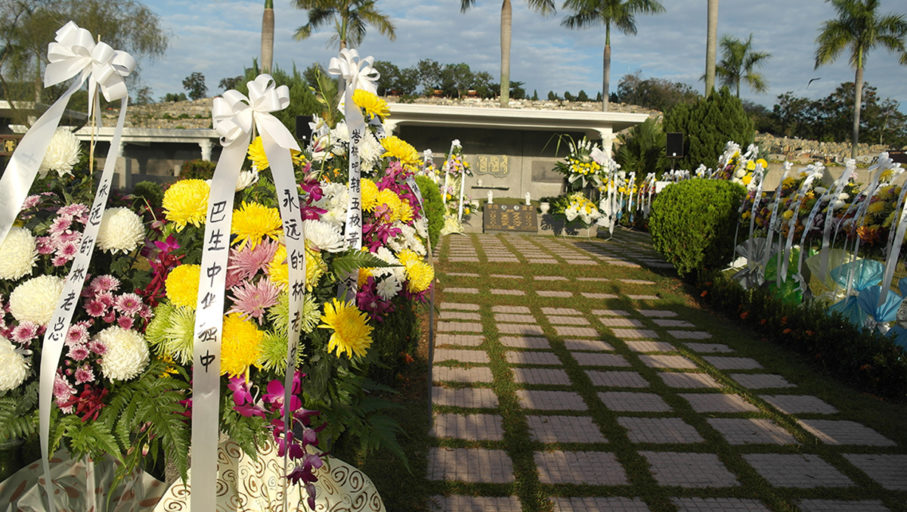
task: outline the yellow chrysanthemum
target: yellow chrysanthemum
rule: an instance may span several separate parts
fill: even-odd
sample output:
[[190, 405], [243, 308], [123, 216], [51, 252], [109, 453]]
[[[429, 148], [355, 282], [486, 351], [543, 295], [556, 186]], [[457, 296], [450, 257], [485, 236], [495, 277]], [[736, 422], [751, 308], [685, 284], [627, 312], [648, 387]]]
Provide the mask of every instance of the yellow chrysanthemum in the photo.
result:
[[233, 377], [246, 374], [250, 366], [257, 363], [261, 355], [261, 346], [265, 333], [257, 328], [254, 322], [243, 319], [239, 313], [232, 313], [224, 316], [221, 350], [221, 375], [227, 375]]
[[327, 270], [327, 266], [322, 257], [320, 252], [307, 249], [306, 252], [306, 287], [310, 292], [317, 284], [322, 275], [324, 275]]
[[390, 115], [389, 107], [385, 101], [374, 94], [358, 88], [353, 95], [353, 100], [356, 105], [365, 110], [369, 116], [378, 116], [382, 119]]
[[419, 293], [429, 288], [434, 278], [434, 270], [432, 266], [423, 261], [419, 260], [405, 267], [405, 272], [407, 279], [407, 289], [413, 293]]
[[783, 212], [782, 217], [784, 220], [790, 220], [793, 216], [794, 213], [793, 210], [785, 210], [787, 211]]
[[197, 297], [199, 285], [201, 265], [185, 264], [177, 267], [170, 271], [165, 281], [165, 285], [166, 295], [172, 304], [195, 309], [197, 302]]
[[754, 171], [756, 167], [756, 162], [755, 162], [751, 160], [749, 161], [747, 161], [746, 166], [747, 171]]
[[269, 163], [264, 149], [262, 140], [260, 136], [258, 136], [250, 143], [248, 150], [248, 158], [259, 171], [263, 171], [269, 167]]
[[376, 199], [376, 205], [385, 205], [390, 212], [391, 218], [392, 220], [396, 220], [396, 213], [401, 207], [401, 200], [396, 193], [389, 189], [384, 189], [379, 192]]
[[304, 153], [291, 149], [291, 156], [293, 164], [297, 166], [301, 166], [305, 164], [306, 160], [306, 157]]
[[408, 223], [413, 220], [413, 210], [410, 204], [406, 201], [401, 199], [397, 208], [394, 210], [392, 220]]
[[383, 139], [381, 143], [386, 152], [381, 155], [383, 158], [389, 156], [395, 158], [405, 165], [415, 166], [420, 163], [420, 155], [413, 146], [401, 139], [395, 136], [391, 136]]
[[880, 174], [879, 179], [881, 182], [885, 182], [890, 180], [894, 174], [894, 170], [892, 169], [887, 169]]
[[756, 164], [761, 166], [763, 169], [767, 169], [768, 165], [767, 161], [764, 159], [760, 158], [756, 160]]
[[205, 180], [193, 179], [179, 180], [169, 187], [163, 197], [162, 205], [166, 219], [176, 224], [176, 230], [181, 231], [188, 223], [198, 227], [204, 223], [206, 218], [210, 188], [209, 184]]
[[358, 270], [357, 287], [361, 287], [365, 285], [369, 277], [373, 275], [371, 268], [360, 267]]
[[745, 185], [749, 185], [753, 179], [753, 175], [752, 174], [748, 174], [741, 178], [742, 183]]
[[874, 201], [869, 204], [867, 211], [870, 215], [875, 215], [880, 213], [884, 211], [887, 205], [886, 201]]
[[377, 203], [379, 191], [376, 184], [371, 180], [363, 177], [360, 182], [361, 196], [361, 203], [363, 211], [373, 211]]
[[243, 202], [242, 206], [233, 212], [231, 227], [231, 233], [236, 236], [234, 243], [239, 243], [239, 249], [244, 248], [247, 243], [253, 248], [266, 237], [277, 240], [281, 232], [282, 224], [278, 210], [255, 202], [249, 203]]
[[268, 274], [272, 282], [284, 288], [288, 286], [289, 277], [288, 272], [287, 253], [285, 245], [280, 244], [268, 267]]
[[329, 340], [328, 347], [328, 352], [336, 352], [338, 357], [345, 353], [348, 358], [363, 357], [372, 343], [371, 333], [374, 328], [368, 324], [366, 315], [357, 309], [352, 302], [342, 302], [335, 298], [325, 304], [324, 313], [321, 317], [322, 324], [318, 327], [331, 329], [334, 331]]
[[416, 253], [409, 249], [404, 249], [397, 254], [397, 258], [401, 265], [407, 267], [416, 262], [421, 261], [421, 257]]

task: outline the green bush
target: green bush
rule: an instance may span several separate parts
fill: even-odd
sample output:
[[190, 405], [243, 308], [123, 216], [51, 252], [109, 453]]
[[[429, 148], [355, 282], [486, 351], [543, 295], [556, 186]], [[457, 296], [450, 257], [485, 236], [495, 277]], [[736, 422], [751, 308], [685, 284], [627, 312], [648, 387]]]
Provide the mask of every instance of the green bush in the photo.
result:
[[161, 209], [164, 192], [160, 184], [149, 181], [142, 181], [135, 184], [133, 191], [133, 195], [138, 198], [143, 198], [151, 207], [154, 211]]
[[212, 178], [217, 163], [205, 160], [197, 159], [187, 161], [182, 165], [180, 173], [180, 179], [201, 179], [206, 180]]
[[721, 180], [693, 179], [669, 185], [653, 201], [649, 219], [649, 224], [654, 246], [677, 271], [683, 277], [712, 268], [722, 268], [730, 259], [733, 253], [733, 244], [738, 208], [746, 193], [744, 186]]
[[734, 97], [725, 86], [722, 90], [692, 104], [680, 103], [667, 112], [664, 119], [664, 132], [681, 132], [684, 136], [684, 156], [677, 162], [678, 168], [692, 170], [702, 164], [714, 169], [728, 141], [733, 141], [745, 148], [754, 141], [755, 133], [752, 121], [743, 108], [741, 101]]
[[428, 219], [428, 226], [429, 236], [432, 248], [436, 248], [439, 240], [440, 232], [444, 225], [445, 208], [443, 204], [438, 185], [433, 182], [430, 178], [423, 176], [416, 176], [416, 182], [422, 195], [425, 213]]
[[786, 303], [767, 287], [743, 289], [737, 282], [723, 274], [717, 273], [703, 278], [699, 286], [702, 290], [699, 296], [711, 309], [725, 314], [736, 323], [748, 327], [763, 336], [763, 340], [783, 345], [802, 354], [809, 363], [821, 370], [859, 389], [884, 397], [903, 402], [907, 400], [907, 352], [895, 344], [891, 337], [853, 325], [837, 313], [830, 315], [825, 305], [817, 301], [800, 304]]

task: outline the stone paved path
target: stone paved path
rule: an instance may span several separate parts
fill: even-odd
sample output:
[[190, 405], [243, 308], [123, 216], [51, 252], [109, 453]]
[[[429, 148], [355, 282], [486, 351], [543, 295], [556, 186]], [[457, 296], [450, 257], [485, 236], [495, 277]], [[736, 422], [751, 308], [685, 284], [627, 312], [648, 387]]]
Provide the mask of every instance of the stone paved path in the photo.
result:
[[[834, 405], [798, 391], [797, 385], [751, 358], [742, 355], [678, 311], [677, 302], [666, 302], [651, 270], [667, 266], [651, 248], [646, 235], [623, 230], [611, 241], [508, 235], [450, 236], [440, 258], [441, 302], [433, 370], [433, 422], [427, 476], [441, 491], [433, 498], [432, 511], [511, 511], [530, 510], [579, 511], [757, 511], [799, 509], [810, 511], [885, 511], [892, 500], [879, 498], [888, 491], [907, 491], [907, 450], [854, 419], [841, 417]], [[847, 499], [835, 499], [838, 489], [851, 490]], [[780, 425], [772, 417], [790, 420]]]

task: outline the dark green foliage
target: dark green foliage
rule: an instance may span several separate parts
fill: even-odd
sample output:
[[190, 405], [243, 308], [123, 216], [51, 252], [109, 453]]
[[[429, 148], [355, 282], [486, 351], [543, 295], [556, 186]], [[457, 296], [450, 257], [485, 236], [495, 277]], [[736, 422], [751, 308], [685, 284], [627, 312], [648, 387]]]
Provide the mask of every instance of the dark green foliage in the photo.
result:
[[141, 200], [147, 201], [148, 205], [150, 205], [152, 209], [159, 210], [162, 206], [162, 201], [164, 193], [160, 184], [149, 181], [142, 181], [135, 184], [133, 191], [133, 195]]
[[444, 224], [445, 207], [444, 207], [438, 186], [430, 178], [423, 176], [418, 176], [415, 178], [423, 199], [424, 213], [428, 220], [428, 226], [429, 236], [432, 248], [438, 247], [438, 242], [441, 230]]
[[37, 432], [38, 420], [37, 412], [38, 390], [38, 381], [33, 381], [27, 385], [25, 392], [19, 397], [6, 396], [0, 397], [0, 443], [16, 438], [24, 439], [30, 437]]
[[180, 172], [180, 179], [200, 179], [205, 180], [213, 178], [212, 177], [217, 163], [199, 159], [186, 161], [182, 166]]
[[373, 363], [369, 369], [369, 376], [377, 382], [390, 386], [395, 385], [396, 377], [407, 363], [406, 355], [414, 353], [420, 334], [419, 324], [416, 312], [417, 305], [407, 298], [398, 296], [393, 299], [394, 311], [386, 315], [382, 322], [372, 322], [374, 329], [372, 335], [373, 343], [369, 350], [373, 355], [377, 356], [377, 364]]
[[692, 103], [698, 100], [701, 96], [688, 85], [680, 82], [671, 82], [665, 79], [655, 78], [642, 79], [640, 72], [622, 77], [618, 85], [615, 102], [637, 105], [665, 112], [681, 103]]
[[664, 117], [664, 132], [682, 132], [684, 136], [684, 155], [677, 163], [678, 168], [692, 170], [703, 164], [710, 168], [714, 168], [728, 141], [733, 141], [745, 148], [754, 141], [755, 134], [752, 121], [743, 108], [741, 101], [735, 97], [724, 87], [720, 91], [692, 104], [681, 103], [672, 108]]
[[620, 136], [621, 144], [615, 152], [615, 161], [621, 165], [621, 169], [628, 172], [635, 171], [638, 177], [643, 177], [650, 172], [662, 173], [669, 165], [664, 158], [665, 152], [666, 136], [660, 124], [655, 119], [650, 117], [643, 123], [632, 128], [629, 133]]
[[720, 273], [702, 280], [700, 298], [711, 308], [727, 315], [736, 323], [743, 324], [764, 336], [764, 340], [786, 346], [804, 355], [809, 362], [824, 371], [862, 390], [901, 402], [907, 400], [907, 354], [887, 336], [855, 326], [836, 313], [830, 316], [825, 304], [815, 301], [802, 304], [788, 304], [767, 288], [744, 289], [735, 281]]
[[694, 179], [669, 185], [654, 199], [649, 219], [649, 224], [654, 246], [677, 271], [680, 276], [690, 276], [708, 269], [721, 268], [728, 262], [732, 254], [737, 211], [746, 193], [744, 186], [721, 180]]

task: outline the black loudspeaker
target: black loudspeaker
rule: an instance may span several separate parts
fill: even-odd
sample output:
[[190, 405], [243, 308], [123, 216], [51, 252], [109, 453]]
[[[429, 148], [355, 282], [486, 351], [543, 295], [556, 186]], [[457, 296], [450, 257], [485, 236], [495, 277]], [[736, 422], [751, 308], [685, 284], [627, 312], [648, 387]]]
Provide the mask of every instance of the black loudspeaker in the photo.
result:
[[666, 157], [683, 157], [683, 134], [679, 132], [670, 132], [666, 134]]
[[309, 124], [311, 117], [304, 115], [296, 116], [295, 123], [295, 134], [297, 139], [305, 144], [308, 143], [312, 133], [312, 129]]

